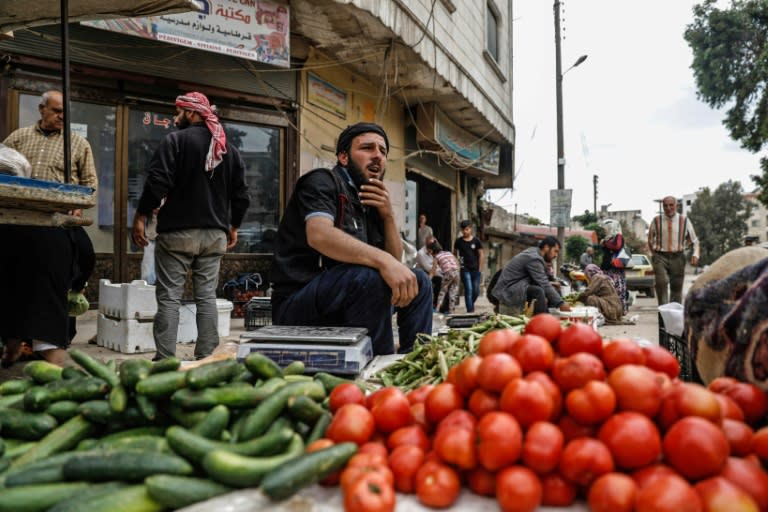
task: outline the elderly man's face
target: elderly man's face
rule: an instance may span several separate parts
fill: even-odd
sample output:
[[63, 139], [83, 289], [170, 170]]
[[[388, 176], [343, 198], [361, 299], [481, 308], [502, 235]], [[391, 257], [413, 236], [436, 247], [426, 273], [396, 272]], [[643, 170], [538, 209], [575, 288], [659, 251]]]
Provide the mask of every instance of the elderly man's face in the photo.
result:
[[673, 217], [677, 211], [677, 202], [674, 198], [668, 197], [664, 198], [662, 203], [664, 214], [669, 217]]
[[56, 92], [49, 92], [47, 103], [39, 106], [39, 111], [41, 115], [41, 127], [46, 130], [60, 130], [63, 128], [64, 116], [63, 102], [62, 95]]

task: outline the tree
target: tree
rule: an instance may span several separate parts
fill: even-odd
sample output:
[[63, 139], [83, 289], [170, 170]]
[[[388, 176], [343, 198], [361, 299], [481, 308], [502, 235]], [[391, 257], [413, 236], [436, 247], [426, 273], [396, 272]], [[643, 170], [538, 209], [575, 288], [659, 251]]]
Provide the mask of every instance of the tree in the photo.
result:
[[700, 243], [700, 263], [704, 265], [710, 264], [727, 252], [743, 245], [742, 241], [747, 231], [747, 222], [751, 213], [751, 206], [744, 196], [741, 183], [730, 180], [720, 185], [712, 193], [708, 187], [703, 188], [697, 195], [695, 200], [691, 206], [689, 217], [693, 224]]
[[[754, 153], [758, 152], [768, 139], [768, 3], [764, 0], [731, 0], [730, 8], [722, 9], [715, 7], [719, 0], [704, 0], [701, 4], [694, 6], [694, 22], [687, 26], [684, 36], [692, 50], [694, 58], [692, 64], [698, 97], [714, 108], [729, 107], [723, 122], [733, 139], [740, 142], [744, 148]], [[751, 175], [752, 180], [759, 187], [758, 200], [768, 207], [768, 158], [763, 157], [760, 164], [762, 175]]]
[[579, 261], [581, 254], [583, 254], [591, 243], [589, 240], [579, 235], [575, 235], [565, 239], [565, 255], [567, 261]]
[[583, 215], [574, 216], [572, 220], [579, 223], [580, 225], [585, 227], [588, 225], [597, 223], [599, 220], [597, 216], [593, 213], [587, 210], [586, 209]]

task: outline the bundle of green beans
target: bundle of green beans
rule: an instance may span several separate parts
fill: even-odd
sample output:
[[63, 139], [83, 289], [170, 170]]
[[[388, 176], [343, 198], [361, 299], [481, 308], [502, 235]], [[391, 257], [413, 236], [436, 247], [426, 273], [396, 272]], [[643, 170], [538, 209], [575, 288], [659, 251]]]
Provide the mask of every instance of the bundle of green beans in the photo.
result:
[[476, 354], [480, 339], [490, 330], [509, 328], [521, 331], [528, 320], [524, 315], [514, 316], [497, 314], [468, 328], [458, 329], [449, 329], [447, 333], [431, 336], [420, 334], [411, 352], [387, 367], [377, 372], [373, 378], [386, 386], [395, 385], [406, 392], [425, 384], [438, 384], [446, 379], [449, 369], [471, 355]]

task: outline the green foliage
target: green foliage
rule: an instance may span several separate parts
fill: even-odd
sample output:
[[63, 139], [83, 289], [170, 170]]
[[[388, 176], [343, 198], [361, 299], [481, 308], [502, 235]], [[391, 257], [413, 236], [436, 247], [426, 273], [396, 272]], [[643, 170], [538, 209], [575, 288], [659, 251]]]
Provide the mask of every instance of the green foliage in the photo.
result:
[[589, 230], [595, 231], [597, 236], [597, 240], [602, 240], [606, 234], [605, 230], [599, 222], [596, 221], [590, 224], [584, 225], [584, 229]]
[[584, 253], [586, 249], [592, 243], [588, 240], [580, 235], [577, 235], [566, 238], [564, 243], [565, 247], [565, 257], [566, 261], [578, 262], [582, 253]]
[[747, 231], [747, 222], [751, 213], [751, 207], [749, 203], [744, 197], [744, 193], [740, 182], [729, 181], [720, 185], [712, 193], [707, 186], [699, 192], [690, 209], [689, 217], [693, 224], [700, 243], [700, 265], [710, 264], [725, 253], [742, 245], [742, 241]]
[[599, 219], [595, 214], [587, 210], [586, 209], [583, 215], [573, 216], [573, 220], [577, 222], [581, 225], [586, 227], [588, 225], [598, 223]]
[[528, 216], [525, 223], [529, 225], [535, 226], [537, 225], [541, 225], [544, 223], [539, 219], [537, 218], [532, 216]]
[[[693, 52], [693, 69], [699, 98], [716, 109], [727, 107], [724, 123], [732, 138], [750, 151], [757, 152], [763, 147], [768, 137], [768, 33], [768, 3], [764, 0], [731, 0], [729, 7], [723, 9], [717, 8], [718, 0], [704, 0], [701, 4], [694, 6], [694, 22], [687, 26], [684, 36]], [[768, 207], [768, 158], [761, 158], [761, 176], [752, 175], [753, 182], [761, 189], [758, 193], [758, 200]]]

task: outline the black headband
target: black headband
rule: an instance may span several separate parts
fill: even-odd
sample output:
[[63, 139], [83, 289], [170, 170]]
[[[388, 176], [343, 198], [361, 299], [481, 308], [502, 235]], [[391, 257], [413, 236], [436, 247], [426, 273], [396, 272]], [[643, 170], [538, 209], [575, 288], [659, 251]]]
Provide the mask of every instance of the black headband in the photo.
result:
[[388, 138], [383, 128], [377, 124], [361, 122], [349, 126], [339, 135], [336, 150], [336, 155], [342, 152], [348, 153], [353, 139], [357, 136], [364, 133], [375, 133], [381, 135], [384, 140], [388, 152], [389, 149], [389, 143]]

